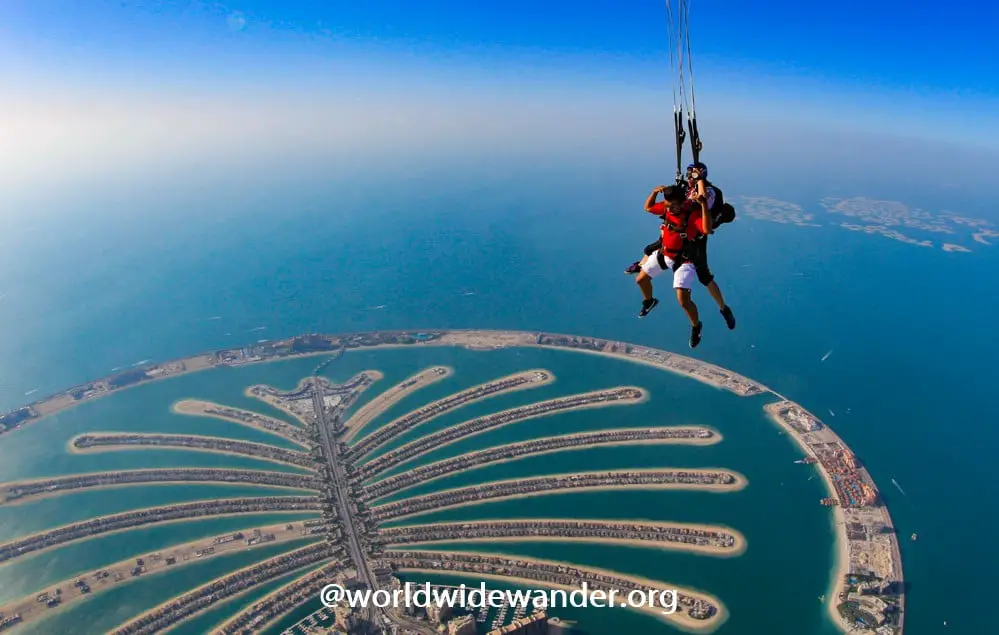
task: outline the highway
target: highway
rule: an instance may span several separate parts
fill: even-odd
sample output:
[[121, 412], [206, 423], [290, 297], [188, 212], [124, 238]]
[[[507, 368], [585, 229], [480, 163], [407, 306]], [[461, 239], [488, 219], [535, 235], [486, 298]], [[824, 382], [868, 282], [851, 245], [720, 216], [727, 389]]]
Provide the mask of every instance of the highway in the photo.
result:
[[[332, 439], [327, 413], [323, 405], [323, 386], [314, 376], [312, 383], [313, 391], [313, 402], [318, 426], [333, 480], [339, 516], [342, 520], [348, 543], [348, 549], [360, 579], [373, 593], [377, 590], [375, 578], [372, 574], [353, 520], [349, 504], [350, 494], [347, 479], [340, 464], [338, 444]], [[377, 612], [388, 622], [407, 629], [417, 631], [425, 635], [436, 635], [435, 631], [426, 625], [414, 621], [401, 619], [393, 615], [385, 608], [377, 608]], [[376, 608], [372, 605], [364, 608], [365, 618], [375, 627], [375, 632], [381, 631], [383, 625], [377, 619]]]

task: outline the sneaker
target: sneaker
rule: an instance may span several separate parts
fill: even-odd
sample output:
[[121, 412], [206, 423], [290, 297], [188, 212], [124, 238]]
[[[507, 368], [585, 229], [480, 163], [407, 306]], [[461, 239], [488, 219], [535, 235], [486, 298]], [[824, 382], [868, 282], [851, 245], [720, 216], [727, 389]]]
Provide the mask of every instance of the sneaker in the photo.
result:
[[643, 300], [641, 312], [640, 310], [638, 317], [643, 318], [659, 303], [658, 299], [654, 298], [648, 300]]
[[640, 261], [636, 261], [624, 270], [626, 275], [632, 275], [636, 274], [641, 271], [641, 265]]
[[690, 348], [692, 349], [697, 347], [701, 340], [702, 323], [698, 322], [696, 326], [691, 327], [689, 343]]
[[736, 321], [732, 311], [729, 306], [725, 306], [725, 308], [721, 309], [721, 313], [727, 325], [730, 330], [734, 330], [736, 326]]

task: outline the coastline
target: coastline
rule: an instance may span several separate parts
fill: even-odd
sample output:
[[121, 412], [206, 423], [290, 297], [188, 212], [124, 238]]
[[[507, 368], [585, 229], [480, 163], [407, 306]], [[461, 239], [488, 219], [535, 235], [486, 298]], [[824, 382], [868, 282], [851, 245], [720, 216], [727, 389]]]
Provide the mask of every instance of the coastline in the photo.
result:
[[[510, 331], [471, 329], [431, 329], [426, 331], [375, 331], [301, 337], [265, 341], [242, 349], [223, 349], [211, 353], [194, 355], [173, 361], [150, 365], [141, 370], [146, 376], [134, 383], [111, 386], [113, 376], [79, 385], [13, 410], [0, 419], [6, 430], [0, 430], [0, 437], [71, 407], [149, 382], [214, 368], [233, 368], [247, 364], [268, 363], [303, 357], [328, 356], [359, 350], [436, 346], [459, 346], [474, 350], [493, 350], [510, 347], [543, 348], [604, 355], [678, 374], [742, 396], [752, 396], [769, 393], [804, 411], [798, 404], [762, 384], [723, 368], [671, 352], [605, 339], [557, 334], [539, 331]], [[846, 513], [838, 507], [833, 511], [838, 560], [830, 605], [834, 603], [844, 586], [840, 572], [849, 571], [850, 544], [846, 535]], [[898, 600], [899, 618], [895, 633], [901, 635], [904, 622], [905, 597], [902, 560], [897, 535], [889, 538], [891, 550], [890, 563], [895, 583], [904, 590]], [[302, 340], [308, 346], [317, 338], [326, 340], [322, 350], [297, 351], [290, 344]], [[892, 527], [889, 509], [882, 504], [878, 509], [888, 526]], [[827, 490], [836, 492], [829, 475], [820, 468]], [[847, 452], [850, 448], [826, 425], [826, 429]], [[829, 613], [842, 631], [841, 621], [832, 605]], [[792, 428], [791, 434], [800, 447], [808, 446]], [[876, 488], [868, 472], [861, 468], [860, 473]], [[783, 427], [789, 429], [782, 420], [777, 422]]]
[[[188, 416], [194, 416], [209, 417], [239, 425], [283, 439], [302, 448], [308, 449], [308, 445], [302, 443], [278, 431], [272, 430], [222, 414], [207, 412], [206, 407], [223, 407], [238, 411], [245, 410], [238, 408], [232, 408], [211, 402], [186, 398], [177, 401], [172, 404], [170, 409], [172, 413]], [[286, 425], [292, 429], [305, 431], [303, 427], [251, 411], [245, 411], [272, 421], [282, 426]]]
[[[708, 593], [637, 576], [627, 575], [601, 568], [577, 565], [573, 563], [561, 562], [496, 553], [485, 553], [470, 551], [442, 551], [440, 553], [452, 553], [493, 558], [515, 558], [522, 561], [538, 564], [568, 566], [602, 575], [611, 576], [632, 582], [638, 587], [647, 587], [664, 590], [674, 590], [683, 595], [709, 602], [717, 608], [716, 616], [706, 622], [692, 619], [686, 616], [666, 615], [653, 608], [643, 607], [627, 607], [654, 617], [678, 629], [692, 633], [712, 633], [729, 619], [727, 607], [716, 597]], [[497, 581], [506, 584], [513, 584], [533, 590], [540, 588], [558, 589], [570, 592], [581, 588], [534, 579], [490, 574], [475, 572], [466, 572], [438, 569], [427, 569], [399, 567], [399, 571], [414, 572], [430, 575], [442, 575], [450, 577], [463, 577]], [[417, 549], [408, 549], [407, 551], [422, 551]]]
[[[494, 393], [474, 398], [442, 412], [435, 413], [414, 425], [403, 429], [400, 435], [411, 431], [429, 423], [443, 415], [465, 407], [473, 405], [492, 398], [552, 384], [556, 381], [555, 374], [543, 369], [533, 369], [525, 371], [521, 371], [487, 381], [474, 386], [463, 389], [456, 394], [471, 392], [483, 388], [489, 384], [521, 377], [528, 377], [537, 373], [546, 373], [545, 379], [531, 381], [509, 388], [502, 389]], [[402, 415], [369, 432], [355, 441], [360, 443], [380, 430], [386, 428], [411, 415], [412, 411]], [[450, 397], [446, 397], [424, 405], [421, 409], [431, 409]], [[378, 444], [363, 455], [368, 456], [383, 444]], [[352, 448], [357, 444], [350, 444]]]
[[[833, 507], [832, 522], [836, 538], [835, 549], [836, 557], [830, 583], [825, 602], [828, 614], [833, 623], [840, 627], [841, 620], [836, 608], [838, 599], [845, 588], [844, 578], [849, 572], [849, 550], [846, 529], [846, 521], [845, 514], [840, 506]], [[782, 429], [807, 456], [818, 459], [817, 454], [801, 437], [798, 431], [767, 409], [767, 417]], [[821, 477], [825, 486], [828, 496], [835, 497], [837, 492], [830, 476], [819, 461], [815, 466]]]
[[[244, 516], [248, 517], [260, 515], [287, 514], [308, 514], [312, 517], [286, 521], [290, 523], [300, 522], [321, 518], [321, 512], [317, 510], [280, 510], [276, 511], [242, 512], [223, 514], [217, 514], [200, 518], [180, 518], [161, 521], [147, 526], [163, 526], [200, 520], [224, 519], [239, 516]], [[94, 540], [133, 530], [136, 527], [125, 527], [123, 528], [92, 535], [31, 551], [28, 557], [33, 557], [65, 546]], [[2, 546], [11, 542], [45, 534], [55, 530], [73, 526], [77, 523], [70, 523], [53, 528], [35, 532], [17, 537], [0, 544]], [[0, 562], [0, 568], [18, 560], [16, 558], [12, 558], [5, 561]], [[140, 511], [157, 509], [164, 506], [158, 506], [132, 511]], [[119, 514], [111, 514], [108, 516], [114, 516]], [[198, 501], [184, 501], [188, 502], [200, 502]]]
[[[228, 532], [223, 535], [248, 534], [254, 530], [274, 534], [274, 540], [247, 545], [238, 540], [224, 543], [214, 543], [215, 537], [205, 537], [178, 544], [162, 549], [123, 559], [99, 569], [111, 573], [126, 572], [136, 564], [136, 559], [143, 559], [146, 570], [139, 576], [128, 576], [119, 580], [106, 577], [103, 582], [93, 581], [92, 592], [83, 593], [73, 584], [74, 580], [92, 576], [77, 574], [46, 587], [61, 589], [59, 606], [50, 609], [35, 599], [40, 595], [47, 594], [47, 590], [34, 592], [0, 605], [1, 614], [19, 613], [23, 619], [18, 626], [46, 618], [104, 591], [125, 586], [134, 581], [167, 571], [171, 571], [191, 563], [208, 560], [218, 556], [250, 551], [263, 547], [291, 542], [296, 540], [321, 539], [321, 535], [301, 535], [285, 527], [304, 521], [297, 520], [291, 522], [279, 523]], [[198, 550], [213, 548], [213, 553], [191, 558]], [[165, 559], [171, 557], [178, 559], [173, 565], [167, 565]]]
[[359, 409], [344, 422], [345, 433], [342, 440], [349, 444], [362, 428], [402, 400], [412, 394], [422, 389], [430, 386], [451, 376], [454, 372], [453, 367], [437, 365], [423, 370], [407, 378], [389, 389], [378, 394], [370, 401]]
[[[553, 453], [592, 449], [596, 447], [610, 447], [636, 445], [681, 445], [704, 446], [714, 445], [721, 442], [724, 438], [715, 428], [688, 426], [676, 426], [675, 429], [703, 429], [712, 431], [713, 436], [706, 439], [696, 438], [676, 438], [627, 440], [591, 445], [572, 446], [542, 450], [512, 457], [498, 459], [453, 470], [443, 474], [432, 476], [399, 489], [389, 494], [370, 499], [369, 503], [411, 488], [447, 477], [488, 466], [496, 465], [531, 457], [535, 457]], [[399, 475], [399, 473], [384, 476], [380, 479], [368, 481], [367, 485], [372, 486]], [[453, 459], [453, 457], [420, 466], [428, 468]], [[516, 442], [493, 448], [498, 450], [503, 448], [518, 445], [522, 442]], [[641, 430], [641, 428], [613, 428], [609, 430]], [[571, 437], [584, 435], [588, 433], [576, 433], [564, 436]], [[540, 439], [553, 437], [541, 437]]]
[[[730, 550], [712, 545], [705, 546], [659, 541], [607, 538], [571, 538], [540, 536], [535, 535], [488, 538], [465, 537], [453, 539], [400, 543], [386, 542], [386, 551], [413, 550], [412, 547], [422, 545], [467, 542], [501, 543], [510, 542], [567, 542], [590, 543], [594, 542], [643, 548], [673, 551], [685, 551], [718, 557], [735, 557], [743, 554], [749, 545], [743, 533], [727, 526], [698, 523], [674, 523], [663, 521], [624, 520], [580, 519], [572, 518], [573, 522], [586, 522], [602, 524], [625, 524], [629, 523], [666, 528], [677, 528], [707, 532], [723, 532], [731, 534], [736, 542]], [[536, 523], [563, 522], [569, 519], [545, 518], [516, 518], [515, 523], [532, 522]], [[472, 526], [479, 525], [486, 526], [503, 522], [494, 521], [461, 521], [460, 524]], [[416, 528], [431, 527], [457, 523], [428, 523], [416, 525], [400, 525], [396, 527]]]
[[[123, 435], [127, 433], [94, 431], [77, 435], [66, 442], [65, 447], [68, 454], [84, 455], [135, 450], [187, 451], [230, 456], [261, 461], [284, 466], [288, 466], [303, 471], [308, 474], [315, 474], [317, 470], [279, 459], [225, 450], [218, 450], [200, 447], [188, 447], [173, 445], [159, 445], [111, 444], [79, 448], [74, 445], [75, 441], [83, 436], [100, 434], [109, 435]], [[204, 435], [180, 435], [188, 437], [196, 437], [202, 439], [225, 439]], [[148, 436], [156, 436], [155, 433], [148, 433]], [[270, 446], [284, 450], [279, 446]], [[142, 436], [140, 432], [135, 436]]]
[[[632, 386], [621, 386], [616, 388], [627, 388], [641, 391], [642, 396], [637, 399], [622, 399], [611, 402], [596, 402], [562, 409], [552, 412], [543, 412], [534, 414], [475, 431], [433, 446], [401, 461], [391, 469], [405, 464], [429, 453], [448, 446], [497, 429], [530, 421], [536, 419], [571, 412], [586, 410], [592, 410], [609, 407], [628, 405], [635, 405], [647, 401], [649, 393], [645, 389]], [[362, 469], [367, 464], [391, 453], [405, 449], [421, 441], [420, 437], [379, 455], [369, 457], [370, 452], [364, 456], [369, 459], [359, 465]], [[578, 393], [572, 396], [589, 396], [602, 391], [594, 391], [585, 393]], [[521, 406], [488, 415], [494, 416], [523, 407]]]
[[[718, 472], [728, 474], [734, 477], [735, 483], [729, 485], [713, 484], [671, 483], [608, 485], [547, 490], [535, 492], [519, 493], [453, 504], [440, 505], [434, 508], [392, 517], [380, 522], [393, 523], [391, 527], [398, 527], [396, 521], [415, 516], [434, 513], [443, 509], [454, 510], [466, 507], [494, 502], [539, 496], [556, 495], [574, 492], [599, 492], [629, 490], [693, 490], [720, 494], [740, 491], [748, 485], [748, 479], [742, 474], [729, 470], [704, 468], [679, 470], [667, 468], [660, 468], [656, 470], [621, 470], [629, 472], [657, 472], [674, 471], [697, 472]], [[372, 512], [377, 513], [378, 508], [406, 500], [415, 502], [423, 497], [467, 489], [463, 487], [437, 491], [431, 494], [405, 498], [371, 506]], [[523, 481], [525, 479], [506, 479], [480, 484], [473, 487]], [[567, 474], [544, 475], [548, 478], [573, 475]], [[575, 473], [577, 475], [591, 473]]]

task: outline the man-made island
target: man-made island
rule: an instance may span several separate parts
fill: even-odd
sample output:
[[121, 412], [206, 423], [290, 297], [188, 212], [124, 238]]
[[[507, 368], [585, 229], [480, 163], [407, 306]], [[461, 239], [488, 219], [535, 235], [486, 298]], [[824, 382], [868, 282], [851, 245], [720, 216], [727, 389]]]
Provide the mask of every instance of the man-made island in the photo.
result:
[[[396, 438], [448, 412], [510, 390], [529, 390], [555, 380], [549, 371], [538, 369], [501, 377], [425, 406], [367, 432], [363, 427], [403, 397], [450, 374], [448, 367], [433, 367], [384, 392], [347, 419], [345, 415], [361, 393], [382, 376], [369, 370], [338, 386], [314, 374], [289, 393], [264, 386], [251, 387], [246, 393], [294, 417], [297, 425], [245, 410], [188, 399], [173, 406], [176, 414], [209, 416], [262, 430], [302, 448], [295, 450], [236, 440], [188, 435], [86, 433], [73, 439], [71, 451], [115, 451], [151, 448], [224, 452], [285, 465], [291, 472], [221, 469], [159, 469], [76, 475], [0, 484], [6, 504], [83, 488], [181, 482], [239, 482], [286, 490], [283, 496], [189, 503], [136, 511], [78, 523], [0, 545], [0, 558], [7, 560], [92, 536], [134, 527], [199, 517], [281, 510], [320, 513], [325, 541], [270, 559], [182, 595], [118, 627], [117, 633], [154, 633], [199, 613], [221, 599], [240, 596], [254, 585], [301, 569], [303, 575], [268, 596], [267, 604], [247, 608], [228, 624], [269, 624], [333, 579], [378, 590], [399, 583], [393, 571], [443, 571], [484, 579], [500, 578], [568, 589], [586, 579], [593, 586], [676, 588], [683, 610], [662, 618], [685, 630], [713, 631], [728, 615], [720, 600], [698, 592], [577, 565], [466, 551], [416, 551], [416, 545], [454, 542], [456, 535], [473, 542], [511, 539], [597, 541], [687, 550], [707, 555], [732, 556], [745, 549], [745, 539], [733, 529], [708, 526], [662, 526], [647, 522], [562, 519], [414, 524], [405, 521], [438, 509], [569, 490], [686, 488], [726, 492], [746, 486], [745, 476], [722, 469], [660, 469], [560, 474], [441, 490], [420, 496], [406, 496], [404, 490], [453, 473], [515, 458], [607, 444], [668, 443], [710, 444], [721, 440], [715, 430], [693, 427], [612, 429], [542, 438], [483, 449], [423, 465], [416, 461], [426, 453], [489, 430], [575, 409], [627, 406], [646, 399], [643, 388], [625, 386], [559, 397], [466, 420], [377, 454]], [[596, 338], [534, 332], [473, 330], [426, 330], [300, 336], [147, 365], [78, 386], [0, 416], [0, 432], [9, 432], [75, 405], [154, 380], [202, 370], [308, 356], [333, 358], [355, 349], [385, 347], [461, 346], [476, 350], [522, 347], [555, 348], [615, 357], [680, 374], [743, 397], [774, 395], [780, 401], [766, 405], [767, 413], [794, 437], [827, 484], [841, 551], [829, 609], [834, 619], [851, 632], [901, 634], [903, 622], [904, 588], [898, 540], [875, 484], [844, 443], [812, 414], [763, 385], [724, 368], [666, 351]], [[373, 607], [350, 618], [373, 632], [433, 633], [426, 620]], [[11, 625], [39, 614], [35, 611], [2, 616]]]

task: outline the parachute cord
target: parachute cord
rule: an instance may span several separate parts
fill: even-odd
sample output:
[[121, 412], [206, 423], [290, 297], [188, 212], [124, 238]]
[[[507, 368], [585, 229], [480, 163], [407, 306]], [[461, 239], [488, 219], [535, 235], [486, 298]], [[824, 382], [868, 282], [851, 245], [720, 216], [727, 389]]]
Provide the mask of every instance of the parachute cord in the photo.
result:
[[681, 0], [683, 7], [682, 13], [683, 35], [686, 44], [687, 64], [690, 85], [689, 92], [689, 104], [687, 112], [687, 120], [688, 128], [690, 133], [693, 157], [694, 163], [699, 162], [699, 154], [702, 146], [699, 135], [696, 116], [694, 82], [694, 76], [692, 66], [692, 58], [689, 34], [689, 4], [690, 0]]
[[673, 107], [674, 129], [676, 148], [676, 183], [682, 182], [682, 151], [686, 135], [683, 123], [684, 117], [683, 113], [685, 98], [683, 88], [683, 81], [682, 36], [680, 32], [681, 18], [679, 11], [684, 0], [678, 0], [678, 10], [675, 21], [671, 0], [666, 0], [669, 39], [670, 71], [673, 96]]

